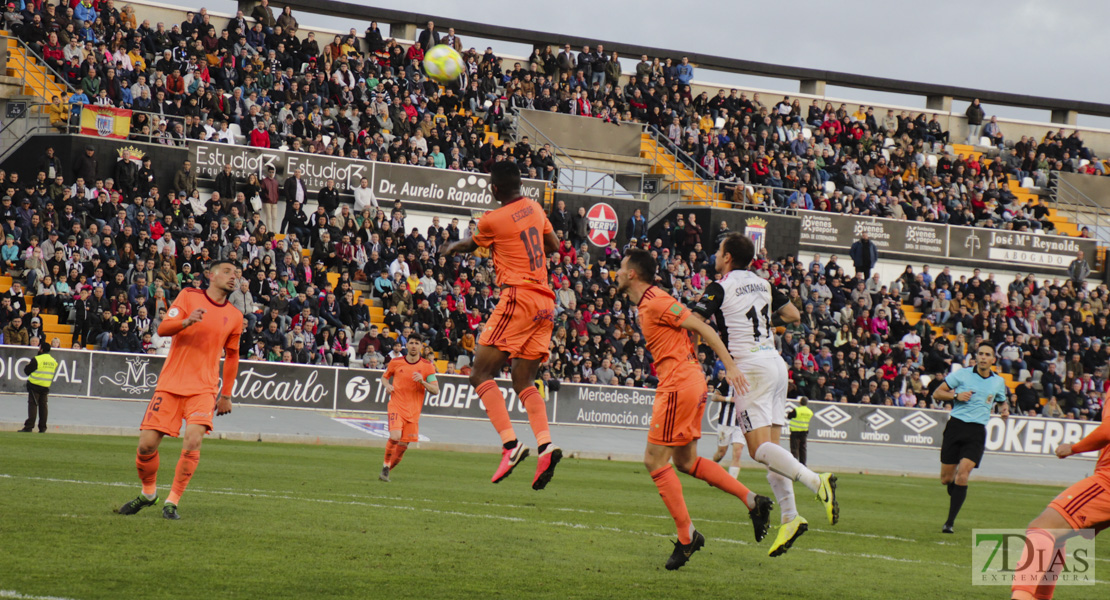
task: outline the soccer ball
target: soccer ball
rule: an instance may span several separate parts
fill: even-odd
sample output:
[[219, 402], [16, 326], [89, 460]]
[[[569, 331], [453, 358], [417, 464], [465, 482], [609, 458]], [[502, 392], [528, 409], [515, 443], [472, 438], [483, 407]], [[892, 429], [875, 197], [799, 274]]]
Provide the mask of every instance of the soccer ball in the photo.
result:
[[456, 50], [449, 46], [441, 44], [429, 49], [424, 58], [423, 63], [424, 69], [428, 77], [438, 82], [446, 84], [455, 80], [463, 73], [464, 65], [462, 57]]

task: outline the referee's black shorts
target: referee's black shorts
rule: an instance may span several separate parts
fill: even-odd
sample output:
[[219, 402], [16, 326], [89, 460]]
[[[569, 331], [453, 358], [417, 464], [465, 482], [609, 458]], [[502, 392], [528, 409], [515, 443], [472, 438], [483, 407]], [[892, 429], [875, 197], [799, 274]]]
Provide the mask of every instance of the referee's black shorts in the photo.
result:
[[986, 437], [986, 426], [976, 423], [969, 423], [956, 418], [949, 418], [943, 434], [941, 452], [941, 464], [954, 465], [959, 464], [964, 457], [974, 462], [978, 468], [981, 463], [985, 449]]

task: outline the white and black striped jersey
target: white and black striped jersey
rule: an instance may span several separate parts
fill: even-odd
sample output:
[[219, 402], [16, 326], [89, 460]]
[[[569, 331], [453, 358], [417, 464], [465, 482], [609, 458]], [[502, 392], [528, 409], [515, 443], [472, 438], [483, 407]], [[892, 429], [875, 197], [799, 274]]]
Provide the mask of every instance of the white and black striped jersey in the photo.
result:
[[766, 280], [747, 270], [735, 270], [726, 274], [723, 278], [708, 285], [702, 297], [692, 310], [707, 319], [716, 319], [716, 329], [735, 360], [741, 361], [780, 356], [775, 348], [771, 320], [772, 316], [789, 301], [787, 297], [777, 290]]
[[729, 400], [720, 403], [720, 411], [717, 418], [718, 428], [725, 427], [733, 427], [737, 425], [735, 418], [735, 403], [732, 401], [730, 387], [727, 381], [722, 380], [715, 390]]

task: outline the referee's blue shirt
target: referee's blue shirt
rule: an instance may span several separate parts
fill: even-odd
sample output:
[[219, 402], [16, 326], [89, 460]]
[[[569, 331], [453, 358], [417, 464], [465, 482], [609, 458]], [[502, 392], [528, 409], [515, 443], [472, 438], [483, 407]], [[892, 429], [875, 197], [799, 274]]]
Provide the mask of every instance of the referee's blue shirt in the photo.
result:
[[950, 416], [965, 422], [985, 425], [989, 422], [992, 404], [1006, 401], [1007, 395], [1007, 389], [1002, 377], [992, 372], [990, 376], [985, 378], [980, 375], [975, 367], [968, 367], [950, 374], [946, 377], [945, 382], [951, 390], [958, 394], [970, 390], [973, 394], [971, 399], [965, 403], [955, 399]]

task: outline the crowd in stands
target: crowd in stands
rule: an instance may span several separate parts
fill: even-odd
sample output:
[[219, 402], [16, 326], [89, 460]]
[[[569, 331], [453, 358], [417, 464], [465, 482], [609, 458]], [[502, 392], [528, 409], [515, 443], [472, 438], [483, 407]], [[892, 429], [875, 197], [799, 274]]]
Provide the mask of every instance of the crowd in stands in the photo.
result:
[[[1085, 147], [1079, 132], [1050, 131], [1041, 139], [1006, 140], [1000, 125], [976, 100], [968, 109], [969, 138], [987, 137], [1002, 150], [1000, 161], [940, 151], [949, 138], [935, 114], [875, 113], [874, 108], [785, 99], [771, 106], [737, 91], [693, 94], [694, 67], [688, 61], [644, 57], [626, 73], [618, 54], [602, 47], [537, 47], [526, 62], [509, 65], [491, 49], [467, 48], [451, 28], [444, 33], [429, 21], [410, 47], [384, 36], [377, 24], [323, 41], [303, 32], [289, 6], [277, 12], [266, 0], [217, 28], [206, 9], [186, 13], [181, 24], [150, 23], [129, 5], [117, 10], [113, 0], [86, 0], [55, 5], [18, 1], [4, 12], [4, 22], [78, 90], [68, 99], [57, 98], [54, 114], [61, 127], [87, 102], [134, 109], [133, 139], [178, 145], [197, 139], [483, 172], [500, 154], [514, 159], [526, 177], [551, 180], [556, 172], [552, 149], [487, 142], [483, 125], [497, 129], [516, 107], [651, 124], [705, 178], [715, 182], [734, 202], [761, 207], [797, 208], [1032, 231], [1052, 229], [1043, 201], [1023, 206], [1005, 185], [1007, 175], [1044, 186], [1055, 171], [1107, 174], [1102, 163]], [[463, 77], [442, 89], [422, 74], [423, 53], [439, 42], [460, 50], [467, 66]], [[768, 194], [755, 191], [753, 185], [776, 188]]]
[[[41, 162], [22, 173], [0, 173], [3, 273], [17, 279], [0, 300], [0, 331], [6, 344], [27, 344], [44, 337], [42, 314], [49, 313], [74, 326], [74, 345], [123, 352], [165, 353], [170, 340], [158, 337], [156, 328], [182, 287], [205, 287], [205, 266], [215, 259], [230, 259], [242, 266], [241, 288], [229, 300], [246, 315], [241, 354], [247, 359], [376, 368], [399, 355], [408, 336], [420, 334], [454, 372], [466, 373], [480, 331], [500, 297], [488, 256], [444, 257], [439, 253], [444, 243], [471, 235], [476, 223], [436, 217], [425, 231], [406, 226], [406, 207], [354, 213], [347, 204], [317, 209], [315, 226], [289, 217], [303, 208], [288, 200], [284, 223], [269, 227], [260, 214], [216, 192], [196, 214], [184, 193], [161, 195], [155, 185], [134, 203], [120, 203], [118, 178], [101, 178], [92, 151], [65, 162], [49, 149]], [[1110, 292], [1105, 285], [1090, 288], [1082, 255], [1067, 280], [1038, 280], [1031, 275], [1000, 283], [992, 276], [953, 277], [948, 267], [937, 273], [908, 267], [895, 282], [817, 255], [808, 264], [795, 255], [772, 261], [764, 248], [751, 268], [787, 293], [803, 315], [799, 323], [787, 327], [777, 341], [790, 368], [791, 393], [816, 399], [907, 406], [938, 406], [930, 394], [954, 365], [968, 365], [979, 340], [996, 345], [1001, 370], [1023, 378], [1012, 400], [1022, 415], [1059, 412], [1076, 419], [1099, 419], [1110, 351]], [[598, 249], [587, 242], [585, 209], [571, 213], [559, 199], [548, 215], [561, 241], [548, 263], [557, 310], [550, 357], [543, 376], [554, 381], [654, 386], [654, 366], [639, 329], [635, 307], [617, 290], [614, 274], [629, 246], [649, 247], [660, 264], [657, 285], [691, 305], [714, 276], [711, 245], [730, 232], [724, 222], [707, 237], [692, 213], [650, 237], [640, 215], [629, 220], [630, 242]], [[381, 301], [383, 329], [372, 323], [368, 307], [356, 297], [356, 290]], [[704, 350], [699, 354], [709, 378], [717, 378], [722, 368]], [[907, 321], [903, 304], [925, 314], [914, 326]], [[134, 161], [120, 160], [115, 172], [136, 170]], [[92, 188], [77, 174], [91, 168]], [[184, 166], [174, 180], [189, 180]]]
[[[621, 85], [621, 64], [601, 48], [538, 50], [526, 65], [507, 70], [493, 52], [467, 52], [468, 75], [458, 91], [426, 84], [419, 72], [420, 51], [434, 43], [462, 44], [450, 30], [442, 35], [430, 24], [408, 50], [371, 29], [337, 38], [326, 46], [296, 37], [297, 21], [287, 10], [276, 19], [265, 1], [222, 31], [211, 28], [204, 8], [168, 30], [114, 8], [112, 0], [84, 1], [77, 7], [8, 8], [4, 20], [51, 61], [57, 45], [64, 45], [60, 70], [101, 101], [157, 112], [157, 124], [136, 113], [136, 133], [175, 145], [189, 138], [234, 140], [221, 133], [233, 122], [256, 144], [448, 168], [479, 169], [505, 159], [543, 172], [543, 150], [488, 144], [461, 108], [497, 124], [503, 95], [511, 105], [652, 123], [749, 203], [1022, 229], [1050, 228], [1039, 206], [1018, 206], [1003, 183], [1006, 174], [1037, 176], [1038, 163], [941, 156], [934, 168], [923, 156], [948, 135], [920, 118], [799, 104], [785, 101], [769, 108], [740, 94], [690, 98], [690, 62], [642, 61], [629, 85]], [[470, 235], [475, 223], [436, 218], [425, 231], [406, 226], [406, 207], [348, 206], [329, 188], [309, 194], [296, 173], [279, 183], [271, 173], [245, 181], [217, 177], [212, 197], [201, 200], [196, 175], [187, 162], [170, 181], [157, 181], [150, 164], [125, 155], [114, 165], [100, 165], [93, 150], [69, 158], [50, 152], [21, 172], [0, 173], [1, 270], [18, 281], [0, 299], [0, 334], [8, 345], [43, 338], [43, 312], [74, 326], [74, 346], [92, 345], [109, 351], [165, 353], [169, 345], [155, 330], [182, 287], [205, 287], [205, 265], [218, 257], [240, 263], [244, 279], [231, 300], [247, 316], [241, 354], [249, 359], [376, 368], [402, 352], [406, 338], [418, 333], [449, 363], [448, 372], [466, 372], [479, 332], [500, 297], [487, 256], [447, 259], [438, 253], [443, 244]], [[980, 339], [996, 345], [1002, 369], [1025, 378], [1011, 400], [1016, 413], [1100, 419], [1110, 337], [1110, 291], [1077, 277], [1061, 282], [1022, 277], [1009, 282], [908, 269], [894, 282], [830, 260], [768, 257], [764, 249], [751, 268], [788, 293], [803, 315], [776, 340], [790, 369], [791, 393], [821, 400], [938, 407], [931, 394], [951, 367], [968, 364]], [[545, 379], [652, 387], [656, 376], [631, 303], [616, 290], [614, 273], [629, 245], [650, 247], [659, 260], [659, 286], [691, 305], [714, 276], [712, 254], [727, 224], [705, 237], [692, 214], [652, 238], [643, 219], [630, 223], [628, 244], [596, 248], [587, 243], [584, 208], [571, 215], [560, 202], [549, 213], [562, 244], [548, 260], [558, 308]], [[1049, 142], [1018, 141], [1013, 156], [1044, 155], [1069, 165], [1084, 151], [1077, 134]], [[371, 324], [369, 308], [355, 297], [358, 289], [384, 306], [384, 331]], [[747, 193], [743, 180], [776, 188], [769, 198]], [[722, 367], [700, 352], [707, 376], [717, 378]], [[910, 326], [903, 302], [927, 315]], [[889, 160], [881, 153], [886, 137], [894, 139]], [[303, 207], [312, 199], [319, 207], [310, 216]], [[934, 335], [933, 324], [953, 337]]]

